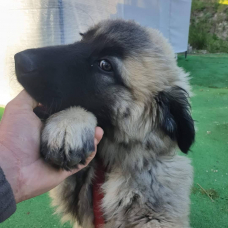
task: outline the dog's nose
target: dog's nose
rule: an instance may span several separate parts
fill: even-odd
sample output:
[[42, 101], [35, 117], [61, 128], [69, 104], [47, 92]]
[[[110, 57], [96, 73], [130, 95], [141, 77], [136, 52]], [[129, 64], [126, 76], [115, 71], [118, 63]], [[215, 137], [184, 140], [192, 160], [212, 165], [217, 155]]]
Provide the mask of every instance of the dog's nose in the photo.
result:
[[19, 75], [25, 73], [29, 73], [35, 70], [36, 70], [36, 68], [34, 58], [34, 54], [31, 52], [27, 50], [28, 51], [23, 51], [16, 54], [15, 53], [15, 57], [14, 55], [16, 71], [17, 75]]

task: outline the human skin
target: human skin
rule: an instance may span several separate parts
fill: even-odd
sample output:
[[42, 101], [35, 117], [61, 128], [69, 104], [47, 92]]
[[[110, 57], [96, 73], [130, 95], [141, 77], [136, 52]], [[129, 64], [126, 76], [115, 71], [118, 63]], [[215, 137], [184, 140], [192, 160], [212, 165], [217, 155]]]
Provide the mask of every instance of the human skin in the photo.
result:
[[95, 146], [95, 150], [88, 158], [85, 165], [79, 165], [77, 169], [69, 171], [54, 168], [45, 162], [40, 155], [40, 138], [42, 126], [43, 124], [33, 111], [34, 108], [39, 104], [23, 90], [18, 96], [7, 104], [2, 120], [0, 123], [0, 166], [3, 170], [7, 180], [10, 184], [14, 194], [16, 202], [17, 203], [42, 194], [50, 190], [62, 182], [67, 177], [77, 172], [89, 164], [89, 163], [94, 157], [96, 153], [97, 145], [100, 141], [103, 135], [103, 129], [96, 127], [94, 141]]

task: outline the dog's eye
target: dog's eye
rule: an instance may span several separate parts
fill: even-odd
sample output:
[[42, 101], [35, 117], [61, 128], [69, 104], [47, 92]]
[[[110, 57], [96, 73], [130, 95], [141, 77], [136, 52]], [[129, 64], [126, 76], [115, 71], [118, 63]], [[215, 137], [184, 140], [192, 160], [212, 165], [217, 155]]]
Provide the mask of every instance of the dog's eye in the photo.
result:
[[112, 71], [112, 66], [109, 61], [105, 60], [101, 60], [99, 63], [100, 68], [105, 71], [110, 72]]

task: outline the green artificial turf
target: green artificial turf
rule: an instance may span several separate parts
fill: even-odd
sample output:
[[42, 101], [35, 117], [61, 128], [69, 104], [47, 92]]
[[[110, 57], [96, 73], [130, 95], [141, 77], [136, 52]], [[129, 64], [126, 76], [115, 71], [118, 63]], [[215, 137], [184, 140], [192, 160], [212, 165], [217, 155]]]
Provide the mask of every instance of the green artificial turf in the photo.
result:
[[4, 108], [0, 107], [0, 120], [1, 120], [4, 110]]
[[[223, 228], [228, 227], [228, 55], [221, 55], [216, 54], [212, 55], [188, 56], [187, 61], [181, 56], [178, 61], [179, 65], [183, 67], [190, 72], [192, 79], [190, 80], [195, 96], [191, 98], [193, 113], [193, 117], [196, 121], [197, 132], [196, 137], [196, 141], [189, 155], [192, 159], [195, 175], [191, 198], [191, 224], [193, 228]], [[204, 190], [210, 195], [214, 202], [205, 194]], [[205, 189], [203, 190], [199, 187], [199, 185]]]
[[[194, 228], [224, 228], [228, 227], [228, 55], [222, 55], [212, 54], [214, 55], [188, 56], [186, 61], [183, 56], [179, 56], [178, 61], [179, 66], [184, 67], [187, 71], [191, 72], [191, 82], [195, 96], [191, 98], [193, 112], [193, 116], [196, 121], [197, 132], [196, 141], [192, 149], [188, 156], [192, 159], [192, 163], [194, 167], [194, 185], [192, 189], [191, 200], [191, 226]], [[53, 210], [49, 207], [50, 201], [46, 193], [43, 195], [35, 198], [18, 204], [16, 213], [4, 223], [0, 225], [3, 228], [11, 228], [22, 227], [29, 228], [70, 227], [69, 224], [61, 225], [57, 216], [52, 214]], [[1, 116], [2, 109], [0, 109]]]

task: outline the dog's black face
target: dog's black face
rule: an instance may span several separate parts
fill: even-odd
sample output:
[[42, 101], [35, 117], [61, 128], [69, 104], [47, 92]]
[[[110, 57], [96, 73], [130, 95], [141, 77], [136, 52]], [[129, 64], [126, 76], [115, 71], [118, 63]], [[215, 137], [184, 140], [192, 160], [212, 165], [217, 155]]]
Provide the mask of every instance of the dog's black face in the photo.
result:
[[[122, 79], [120, 70], [118, 65], [118, 61], [124, 59], [131, 48], [135, 50], [142, 48], [141, 41], [146, 42], [145, 34], [140, 33], [146, 33], [134, 24], [123, 23], [116, 21], [105, 33], [95, 34], [98, 28], [94, 28], [82, 35], [82, 40], [70, 45], [58, 46], [25, 50], [15, 55], [16, 74], [18, 80], [30, 95], [41, 104], [36, 110], [37, 114], [44, 118], [54, 113], [72, 106], [80, 106], [93, 113], [98, 118], [98, 122], [107, 122], [111, 115], [111, 107], [114, 101], [114, 94], [123, 89], [127, 88]], [[143, 37], [140, 42], [136, 40], [141, 37]], [[136, 33], [139, 33], [139, 37], [135, 36]], [[119, 32], [123, 33], [120, 38]]]
[[120, 132], [125, 132], [128, 138], [136, 131], [142, 132], [131, 137], [136, 141], [145, 137], [149, 131], [162, 131], [174, 141], [176, 141], [183, 152], [187, 152], [194, 139], [194, 125], [189, 110], [189, 105], [185, 88], [189, 88], [184, 73], [179, 70], [174, 59], [171, 49], [162, 36], [155, 31], [151, 32], [133, 22], [128, 22], [120, 20], [114, 21], [109, 20], [101, 23], [92, 28], [82, 35], [82, 40], [73, 44], [26, 50], [15, 55], [16, 74], [18, 80], [29, 94], [41, 104], [35, 111], [40, 118], [47, 118], [52, 114], [72, 106], [80, 106], [93, 113], [97, 118], [99, 127], [106, 129], [114, 126]]
[[81, 106], [97, 115], [99, 114], [101, 110], [108, 112], [106, 105], [109, 101], [107, 95], [108, 87], [117, 86], [122, 86], [115, 76], [119, 74], [115, 70], [114, 65], [111, 61], [110, 56], [106, 57], [91, 55], [91, 49], [89, 45], [79, 42], [71, 45], [37, 49], [33, 49], [24, 51], [15, 55], [16, 68], [16, 72], [18, 80], [30, 95], [43, 105], [43, 107], [38, 107], [41, 115], [44, 110], [48, 116], [49, 115], [72, 106]]
[[119, 73], [112, 58], [113, 56], [106, 56], [99, 51], [100, 47], [96, 48], [91, 44], [80, 42], [71, 45], [34, 49], [24, 51], [15, 55], [16, 68], [16, 72], [18, 80], [30, 95], [43, 105], [42, 107], [38, 107], [40, 113], [49, 115], [72, 106], [81, 106], [98, 116], [104, 113], [110, 113], [107, 104], [112, 103], [111, 98], [108, 93], [112, 91], [112, 87], [118, 88], [123, 86]]

